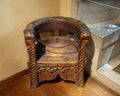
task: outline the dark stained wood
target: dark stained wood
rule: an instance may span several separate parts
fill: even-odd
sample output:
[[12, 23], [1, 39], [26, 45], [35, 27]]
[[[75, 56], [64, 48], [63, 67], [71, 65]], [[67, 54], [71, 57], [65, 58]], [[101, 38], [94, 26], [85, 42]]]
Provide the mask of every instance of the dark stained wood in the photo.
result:
[[29, 69], [24, 69], [26, 70], [23, 70], [17, 73], [12, 76], [9, 77], [2, 81], [0, 81], [0, 89], [7, 86], [12, 83], [17, 79], [20, 78], [25, 75], [29, 73]]
[[59, 29], [54, 29], [54, 36], [59, 36]]
[[[83, 23], [82, 22], [72, 18], [66, 17], [45, 17], [47, 18], [42, 18], [35, 21], [27, 25], [26, 29], [24, 30], [25, 40], [29, 57], [29, 64], [31, 85], [31, 88], [36, 88], [40, 82], [47, 80], [52, 80], [59, 76], [63, 79], [66, 80], [70, 80], [75, 82], [77, 87], [83, 87], [84, 85], [84, 66], [87, 61], [87, 46], [89, 42], [90, 37], [90, 33], [88, 27]], [[53, 30], [55, 36], [50, 37], [43, 40], [42, 41], [39, 37], [40, 33], [48, 30]], [[63, 29], [61, 30], [68, 30], [66, 31], [71, 32], [74, 34], [74, 39], [73, 37], [71, 41], [71, 38], [67, 39], [68, 38], [58, 36], [59, 34], [59, 30]], [[76, 53], [69, 53], [68, 55], [68, 51], [74, 52], [73, 51], [75, 47]], [[77, 63], [73, 63], [71, 59], [73, 58], [76, 57], [75, 62]], [[64, 54], [66, 54], [69, 56], [64, 56]], [[56, 48], [57, 51], [54, 50], [52, 50]], [[47, 47], [47, 46], [51, 48], [50, 49], [48, 48]], [[67, 47], [67, 46], [71, 46], [72, 47]], [[57, 50], [60, 49], [61, 47], [61, 51], [59, 50]], [[51, 59], [47, 58], [50, 57], [51, 57]], [[52, 47], [49, 46], [52, 45]], [[63, 45], [62, 46], [62, 47], [59, 46]], [[52, 56], [54, 55], [55, 57]], [[54, 48], [53, 46], [54, 44]], [[59, 57], [58, 55], [59, 53]]]
[[29, 77], [30, 76], [26, 75], [22, 77], [13, 82], [12, 83], [12, 84], [4, 88], [0, 89], [0, 96], [119, 96], [119, 95], [115, 93], [111, 90], [104, 86], [93, 78], [91, 77], [88, 78], [86, 83], [84, 87], [82, 88], [80, 88], [76, 87], [74, 83], [72, 82], [65, 82], [63, 81], [59, 78], [56, 79], [52, 81], [48, 82], [46, 82], [39, 87], [38, 87], [35, 89], [31, 89], [29, 85], [30, 81], [29, 82]]

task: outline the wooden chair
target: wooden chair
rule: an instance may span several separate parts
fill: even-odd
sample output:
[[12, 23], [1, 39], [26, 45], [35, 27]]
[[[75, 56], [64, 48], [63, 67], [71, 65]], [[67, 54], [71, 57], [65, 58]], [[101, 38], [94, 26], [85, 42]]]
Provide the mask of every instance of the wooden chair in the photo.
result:
[[75, 82], [77, 86], [81, 86], [81, 88], [84, 84], [84, 66], [87, 60], [87, 49], [86, 49], [89, 42], [90, 34], [89, 30], [85, 24], [80, 21], [76, 20], [72, 18], [66, 17], [45, 17], [47, 18], [42, 18], [32, 22], [33, 23], [28, 24], [24, 31], [25, 41], [26, 46], [27, 44], [27, 49], [29, 57], [28, 65], [30, 70], [30, 76], [31, 86], [32, 88], [36, 88], [40, 82], [47, 80], [51, 80], [55, 79], [58, 75], [64, 80], [68, 80], [73, 81]]

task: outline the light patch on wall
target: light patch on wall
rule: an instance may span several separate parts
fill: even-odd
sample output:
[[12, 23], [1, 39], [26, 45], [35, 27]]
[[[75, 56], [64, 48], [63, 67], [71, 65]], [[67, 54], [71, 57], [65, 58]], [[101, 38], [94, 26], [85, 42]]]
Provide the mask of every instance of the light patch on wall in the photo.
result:
[[58, 16], [59, 14], [59, 0], [0, 0], [0, 81], [4, 80], [4, 79], [13, 75], [27, 68], [27, 58], [28, 60], [26, 48], [24, 41], [24, 38], [23, 31], [27, 24], [36, 19], [43, 17], [54, 16]]
[[0, 15], [0, 19], [1, 17], [0, 22], [1, 22], [0, 25], [0, 35], [4, 35], [9, 33], [12, 32], [13, 28], [14, 30], [15, 24], [14, 17], [11, 15], [13, 14], [10, 2], [5, 2], [5, 0], [0, 0], [1, 5], [0, 3], [1, 6], [0, 7], [0, 13], [1, 11]]

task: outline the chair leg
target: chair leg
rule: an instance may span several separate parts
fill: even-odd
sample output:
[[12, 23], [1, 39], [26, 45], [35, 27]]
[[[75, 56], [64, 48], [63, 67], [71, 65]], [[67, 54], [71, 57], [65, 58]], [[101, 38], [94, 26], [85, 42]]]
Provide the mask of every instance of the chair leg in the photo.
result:
[[37, 88], [38, 84], [38, 78], [37, 74], [35, 74], [32, 72], [30, 72], [30, 76], [31, 88]]
[[77, 73], [77, 75], [76, 82], [75, 82], [77, 87], [83, 87], [84, 85], [84, 71], [82, 69], [82, 71]]
[[38, 75], [36, 69], [34, 65], [28, 61], [27, 64], [29, 68], [30, 74], [30, 87], [33, 88], [37, 88], [39, 82], [38, 81]]
[[31, 88], [37, 88], [37, 87], [39, 83], [38, 78], [38, 74], [35, 66], [29, 66], [30, 72], [30, 80]]

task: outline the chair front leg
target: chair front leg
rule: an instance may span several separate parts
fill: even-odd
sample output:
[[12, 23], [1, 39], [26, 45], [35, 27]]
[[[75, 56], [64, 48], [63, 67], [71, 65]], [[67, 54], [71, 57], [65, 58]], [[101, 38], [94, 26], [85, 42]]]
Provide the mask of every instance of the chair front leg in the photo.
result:
[[78, 58], [77, 71], [76, 84], [78, 87], [83, 87], [84, 85], [84, 68], [85, 64], [87, 61], [87, 50], [86, 46], [88, 42], [88, 40], [81, 40], [80, 44], [80, 48], [79, 46], [78, 50], [79, 55]]
[[36, 57], [35, 46], [35, 42], [34, 37], [30, 36], [26, 36], [25, 41], [26, 41], [27, 49], [29, 55], [29, 59], [30, 63], [29, 62], [30, 76], [31, 88], [36, 88], [38, 85], [38, 75], [36, 63]]

